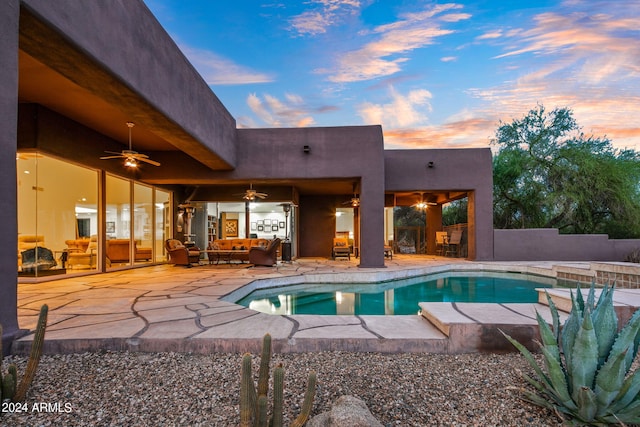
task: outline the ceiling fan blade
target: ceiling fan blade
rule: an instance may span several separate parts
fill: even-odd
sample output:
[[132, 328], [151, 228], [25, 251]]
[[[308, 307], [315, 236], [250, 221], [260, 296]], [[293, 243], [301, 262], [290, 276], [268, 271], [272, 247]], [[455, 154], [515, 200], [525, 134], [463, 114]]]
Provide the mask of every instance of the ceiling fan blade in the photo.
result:
[[99, 158], [103, 160], [106, 159], [111, 159], [122, 158], [125, 156], [119, 155], [115, 155], [111, 156], [107, 156], [101, 157]]
[[105, 153], [116, 155], [118, 155], [122, 156], [124, 154], [121, 152], [117, 152], [105, 150]]
[[129, 155], [136, 158], [141, 159], [149, 158], [149, 156], [148, 155], [136, 152], [135, 152], [127, 154]]
[[135, 159], [140, 161], [148, 163], [155, 166], [159, 166], [161, 165], [159, 162], [149, 159], [148, 156], [143, 157], [135, 156]]

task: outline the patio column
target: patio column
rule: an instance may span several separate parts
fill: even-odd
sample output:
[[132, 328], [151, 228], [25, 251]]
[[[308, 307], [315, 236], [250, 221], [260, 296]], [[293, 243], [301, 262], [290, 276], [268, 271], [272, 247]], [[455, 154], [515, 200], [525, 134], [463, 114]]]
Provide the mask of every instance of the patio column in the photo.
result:
[[368, 177], [363, 177], [361, 181], [360, 205], [359, 209], [360, 219], [360, 262], [359, 267], [384, 267], [384, 173], [378, 173]]
[[0, 5], [0, 198], [5, 208], [0, 210], [0, 222], [2, 229], [0, 236], [0, 293], [0, 323], [3, 327], [2, 343], [5, 354], [8, 352], [10, 344], [19, 332], [17, 320], [17, 194], [16, 167], [18, 92], [18, 39], [20, 0], [4, 0]]

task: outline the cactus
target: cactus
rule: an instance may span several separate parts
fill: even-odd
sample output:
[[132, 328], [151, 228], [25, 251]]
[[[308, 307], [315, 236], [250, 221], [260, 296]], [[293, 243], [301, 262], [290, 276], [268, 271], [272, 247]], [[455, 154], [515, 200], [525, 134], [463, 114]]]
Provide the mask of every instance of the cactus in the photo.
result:
[[523, 390], [524, 399], [553, 411], [560, 416], [574, 423], [582, 423], [591, 425], [634, 424], [640, 423], [640, 371], [631, 371], [632, 363], [637, 354], [640, 341], [640, 309], [636, 311], [624, 327], [617, 333], [618, 320], [613, 305], [614, 287], [605, 286], [596, 304], [593, 282], [585, 303], [579, 288], [576, 297], [571, 293], [572, 309], [560, 333], [557, 309], [547, 292], [547, 297], [553, 320], [553, 327], [549, 326], [537, 312], [537, 319], [542, 340], [540, 346], [544, 360], [544, 368], [538, 365], [530, 352], [521, 344], [503, 332], [505, 336], [524, 356], [534, 370], [537, 378], [525, 377], [526, 381], [534, 387], [536, 391]]
[[[283, 418], [284, 374], [284, 368], [281, 363], [274, 369], [273, 382], [273, 396], [272, 417], [268, 422], [268, 404], [267, 397], [268, 393], [269, 365], [271, 358], [271, 336], [267, 333], [263, 339], [263, 343], [257, 394], [253, 379], [252, 370], [252, 359], [250, 354], [245, 353], [242, 360], [240, 398], [240, 427], [264, 427], [268, 426], [275, 427], [282, 427]], [[315, 372], [310, 372], [309, 377], [301, 412], [291, 426], [301, 427], [309, 417], [313, 404], [315, 394], [316, 378]]]
[[[25, 372], [20, 382], [18, 382], [16, 365], [12, 364], [8, 367], [7, 374], [3, 374], [2, 363], [2, 347], [0, 342], [0, 400], [10, 399], [14, 402], [20, 402], [24, 401], [27, 392], [35, 375], [42, 353], [44, 339], [46, 328], [48, 311], [48, 307], [46, 304], [41, 307], [36, 330]], [[0, 325], [0, 338], [2, 335], [2, 328]]]

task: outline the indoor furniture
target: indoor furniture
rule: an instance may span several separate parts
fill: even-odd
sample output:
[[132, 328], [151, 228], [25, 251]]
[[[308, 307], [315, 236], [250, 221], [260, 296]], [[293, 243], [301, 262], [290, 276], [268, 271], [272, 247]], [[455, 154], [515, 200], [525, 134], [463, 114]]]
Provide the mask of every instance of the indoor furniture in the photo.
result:
[[[259, 247], [266, 248], [269, 243], [268, 239], [250, 238], [242, 239], [234, 238], [232, 239], [221, 239], [210, 242], [206, 252], [218, 261], [220, 260], [220, 255], [224, 254], [223, 258], [228, 257], [229, 262], [233, 259], [241, 261], [249, 261], [249, 252], [252, 247]], [[217, 253], [216, 251], [222, 251], [221, 253]]]
[[[66, 263], [66, 267], [70, 269], [94, 269], [96, 266], [98, 245], [97, 244], [97, 236], [95, 235], [89, 239], [79, 239], [74, 241], [66, 241], [67, 245], [68, 245]], [[84, 243], [85, 240], [87, 243], [85, 247]], [[82, 246], [86, 249], [81, 250]], [[82, 240], [81, 243], [77, 240]]]
[[185, 265], [189, 267], [194, 263], [198, 263], [200, 258], [200, 250], [196, 245], [188, 248], [180, 241], [176, 239], [167, 239], [165, 242], [165, 247], [169, 256], [169, 261], [175, 265]]
[[339, 237], [333, 239], [332, 258], [333, 260], [340, 256], [344, 257], [346, 256], [350, 260], [351, 249], [349, 245], [349, 240], [346, 238]]
[[25, 234], [23, 235], [18, 235], [18, 247], [17, 249], [18, 265], [19, 268], [22, 264], [22, 252], [26, 250], [35, 248], [36, 246], [40, 247], [44, 247], [44, 235], [37, 235]]
[[457, 257], [459, 255], [461, 243], [462, 238], [463, 230], [452, 230], [451, 235], [446, 244], [446, 248], [445, 255], [448, 256], [452, 254]]
[[437, 231], [436, 234], [436, 255], [443, 255], [448, 242], [448, 233], [445, 231]]
[[249, 263], [256, 265], [267, 266], [272, 266], [277, 264], [277, 255], [278, 251], [281, 241], [278, 237], [269, 242], [268, 246], [264, 247], [259, 246], [250, 248], [249, 251]]

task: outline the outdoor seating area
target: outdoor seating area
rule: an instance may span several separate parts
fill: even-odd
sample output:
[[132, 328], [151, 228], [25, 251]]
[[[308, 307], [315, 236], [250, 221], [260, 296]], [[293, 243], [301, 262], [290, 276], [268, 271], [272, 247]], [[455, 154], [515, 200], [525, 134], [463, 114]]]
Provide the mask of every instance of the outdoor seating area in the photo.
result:
[[348, 238], [337, 237], [333, 239], [333, 243], [331, 256], [334, 260], [339, 257], [347, 257], [350, 261], [351, 250]]

